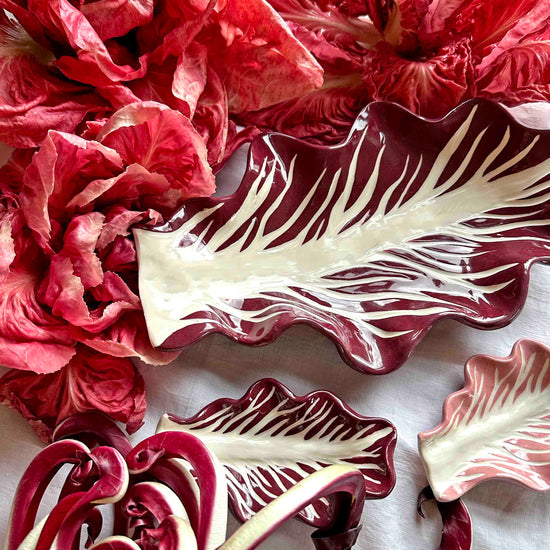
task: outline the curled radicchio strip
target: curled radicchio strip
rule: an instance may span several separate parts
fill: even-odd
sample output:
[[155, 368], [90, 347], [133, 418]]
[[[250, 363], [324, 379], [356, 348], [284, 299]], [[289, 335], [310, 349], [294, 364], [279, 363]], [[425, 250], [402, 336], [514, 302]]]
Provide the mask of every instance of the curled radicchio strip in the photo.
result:
[[[196, 532], [198, 547], [207, 549], [216, 548], [224, 541], [227, 518], [227, 486], [224, 471], [214, 454], [196, 437], [187, 433], [169, 431], [152, 436], [139, 443], [126, 457], [129, 473], [136, 474], [145, 472], [155, 464], [160, 459], [177, 458], [183, 459], [189, 462], [201, 491], [199, 520]], [[223, 538], [219, 538], [223, 532]]]
[[24, 539], [32, 530], [36, 519], [36, 515], [42, 498], [51, 480], [62, 466], [67, 463], [80, 464], [88, 459], [89, 448], [79, 441], [67, 440], [53, 443], [42, 451], [31, 463], [23, 475], [20, 482], [13, 501], [6, 546], [6, 550], [17, 550]]
[[[363, 474], [353, 465], [335, 465], [319, 470], [303, 479], [268, 504], [226, 541], [228, 493], [225, 474], [215, 454], [196, 435], [175, 431], [168, 431], [149, 437], [132, 449], [128, 449], [115, 424], [101, 415], [88, 414], [70, 419], [56, 430], [56, 437], [82, 437], [95, 448], [90, 449], [85, 443], [70, 439], [56, 441], [40, 453], [25, 472], [16, 494], [7, 550], [76, 550], [80, 548], [82, 526], [88, 526], [86, 546], [93, 550], [253, 550], [275, 532], [278, 527], [316, 500], [327, 499], [333, 514], [330, 522], [312, 535], [316, 550], [349, 550], [355, 542], [360, 530], [359, 524], [366, 491]], [[52, 478], [62, 465], [67, 463], [74, 465], [64, 485], [58, 502], [47, 516], [35, 526], [36, 514], [42, 497]], [[103, 523], [100, 504], [115, 504], [113, 535], [97, 542]], [[116, 444], [126, 456], [112, 446], [99, 445], [104, 442]]]
[[79, 534], [82, 526], [88, 517], [89, 511], [96, 504], [114, 503], [120, 500], [127, 491], [129, 479], [128, 473], [124, 459], [116, 449], [108, 447], [98, 447], [88, 454], [98, 469], [98, 480], [87, 492], [71, 494], [60, 501], [52, 511], [47, 519], [37, 544], [36, 550], [65, 550], [70, 547]]
[[85, 441], [89, 447], [94, 447], [100, 445], [106, 445], [114, 448], [124, 457], [130, 452], [132, 446], [127, 436], [117, 425], [112, 419], [103, 413], [90, 411], [72, 416], [58, 424], [54, 431], [53, 436], [54, 441], [70, 438]]
[[425, 518], [422, 507], [425, 502], [431, 500], [435, 500], [443, 522], [442, 537], [439, 550], [470, 550], [472, 542], [472, 527], [470, 515], [463, 501], [459, 499], [449, 502], [440, 502], [435, 499], [432, 489], [428, 485], [419, 494], [417, 505], [417, 510], [420, 516]]

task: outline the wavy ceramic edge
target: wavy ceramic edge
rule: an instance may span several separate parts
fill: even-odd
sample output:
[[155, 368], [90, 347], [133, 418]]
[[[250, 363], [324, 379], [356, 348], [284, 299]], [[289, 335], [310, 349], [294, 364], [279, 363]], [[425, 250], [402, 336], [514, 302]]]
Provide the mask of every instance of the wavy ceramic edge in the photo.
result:
[[[476, 354], [468, 359], [464, 368], [465, 383], [463, 388], [448, 395], [445, 400], [443, 406], [442, 419], [436, 427], [430, 430], [419, 433], [417, 437], [420, 457], [429, 482], [437, 501], [445, 503], [454, 501], [476, 486], [494, 480], [494, 477], [484, 477], [471, 483], [465, 482], [457, 484], [449, 485], [445, 491], [440, 491], [437, 483], [433, 481], [435, 476], [434, 469], [426, 459], [423, 450], [426, 442], [440, 434], [447, 427], [454, 413], [453, 401], [473, 393], [475, 381], [473, 370], [478, 362], [487, 360], [490, 368], [494, 365], [510, 366], [517, 370], [522, 370], [522, 359], [521, 352], [522, 346], [534, 347], [541, 350], [550, 358], [550, 348], [539, 341], [527, 338], [521, 338], [514, 343], [511, 353], [504, 358], [486, 354]], [[499, 474], [498, 479], [517, 483], [532, 490], [541, 492], [547, 491], [550, 486], [550, 476], [547, 488], [537, 487], [522, 480], [519, 476]], [[451, 497], [444, 495], [453, 489]]]
[[[312, 328], [326, 337], [334, 344], [344, 362], [353, 369], [363, 373], [379, 375], [387, 374], [402, 367], [431, 328], [437, 323], [446, 319], [452, 319], [465, 325], [487, 330], [503, 328], [511, 323], [523, 309], [528, 295], [531, 267], [537, 263], [544, 264], [550, 262], [549, 258], [532, 258], [524, 262], [517, 262], [524, 265], [522, 272], [517, 278], [520, 289], [517, 297], [508, 304], [499, 319], [489, 320], [472, 319], [464, 315], [450, 312], [440, 314], [434, 319], [430, 320], [424, 325], [422, 336], [415, 341], [403, 360], [396, 366], [384, 367], [380, 369], [360, 364], [354, 358], [354, 354], [330, 328], [313, 319], [301, 319], [288, 312], [279, 317], [279, 322], [260, 336], [256, 337], [246, 334], [239, 334], [224, 326], [212, 326], [202, 329], [200, 334], [190, 339], [185, 344], [172, 346], [164, 345], [186, 329], [177, 330], [164, 340], [163, 344], [155, 347], [162, 351], [180, 351], [188, 348], [212, 333], [220, 334], [235, 342], [253, 347], [271, 344], [293, 325], [305, 325]], [[354, 136], [369, 118], [371, 111], [382, 108], [389, 108], [436, 127], [455, 117], [456, 113], [466, 109], [470, 106], [487, 105], [496, 110], [513, 125], [525, 131], [535, 131], [539, 134], [550, 135], [550, 129], [537, 129], [520, 122], [504, 105], [486, 98], [472, 98], [458, 105], [442, 117], [433, 119], [416, 115], [395, 102], [375, 101], [368, 104], [359, 114], [348, 135], [342, 142], [332, 145], [313, 145], [291, 136], [278, 132], [269, 132], [256, 137], [251, 142], [247, 157], [247, 168], [236, 190], [228, 196], [210, 198], [210, 206], [237, 198], [244, 188], [243, 184], [248, 167], [252, 164], [255, 144], [259, 143], [266, 137], [281, 136], [290, 142], [298, 143], [312, 148], [329, 151], [343, 148], [351, 142]], [[136, 226], [134, 230], [134, 237], [141, 231], [163, 233], [176, 231], [183, 223], [181, 216], [174, 221], [175, 215], [170, 220], [159, 226], [143, 228]], [[192, 204], [206, 200], [204, 198], [192, 198], [184, 204]], [[136, 237], [136, 251], [139, 261], [139, 239]]]
[[[327, 390], [315, 390], [302, 396], [296, 395], [286, 386], [274, 378], [263, 378], [252, 384], [241, 398], [219, 398], [206, 405], [198, 412], [192, 416], [185, 418], [173, 414], [165, 413], [158, 422], [157, 433], [168, 430], [167, 421], [179, 424], [184, 426], [205, 420], [211, 415], [223, 409], [229, 409], [236, 405], [243, 405], [254, 400], [264, 389], [274, 388], [276, 392], [296, 405], [305, 403], [320, 398], [334, 404], [338, 410], [338, 414], [346, 414], [351, 420], [365, 422], [372, 424], [384, 424], [391, 429], [391, 437], [388, 442], [382, 444], [382, 452], [378, 461], [387, 465], [387, 483], [382, 494], [374, 494], [367, 492], [366, 499], [381, 499], [386, 497], [393, 491], [396, 481], [396, 472], [393, 460], [397, 438], [397, 431], [394, 425], [385, 418], [364, 416], [354, 411], [351, 407], [335, 394]], [[232, 492], [230, 492], [230, 507], [235, 516], [242, 522], [246, 521], [250, 518], [240, 509]], [[302, 511], [298, 517], [306, 523], [315, 527], [325, 527], [329, 521], [308, 521]], [[361, 464], [348, 463], [361, 470]], [[241, 488], [248, 493], [246, 485], [242, 484]], [[188, 431], [194, 435], [201, 436], [192, 430]], [[226, 424], [232, 424], [231, 419]]]

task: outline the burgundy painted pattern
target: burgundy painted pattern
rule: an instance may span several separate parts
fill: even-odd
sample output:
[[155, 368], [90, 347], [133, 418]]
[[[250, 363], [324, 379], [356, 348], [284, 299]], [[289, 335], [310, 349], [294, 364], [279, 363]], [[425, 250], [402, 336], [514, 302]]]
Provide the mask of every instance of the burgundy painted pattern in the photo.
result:
[[220, 332], [246, 345], [268, 344], [293, 323], [307, 323], [333, 339], [346, 362], [362, 372], [388, 373], [402, 365], [435, 321], [450, 317], [480, 328], [499, 328], [509, 323], [519, 313], [527, 294], [529, 268], [534, 261], [547, 261], [550, 256], [550, 132], [525, 128], [516, 122], [504, 109], [485, 99], [465, 102], [440, 121], [427, 121], [391, 103], [372, 103], [359, 116], [347, 141], [337, 146], [314, 146], [280, 134], [263, 135], [252, 142], [247, 171], [239, 188], [231, 197], [191, 199], [163, 226], [135, 232], [139, 256], [140, 293], [152, 343], [166, 350], [182, 349], [212, 332]]
[[[313, 472], [331, 464], [354, 465], [364, 476], [367, 498], [385, 498], [391, 491], [395, 483], [393, 456], [397, 434], [394, 426], [386, 420], [360, 416], [332, 393], [325, 391], [316, 391], [299, 398], [277, 380], [264, 379], [254, 383], [240, 400], [220, 399], [208, 405], [193, 417], [186, 419], [173, 415], [165, 415], [159, 424], [159, 431], [183, 430], [200, 438], [216, 455], [226, 470], [231, 507], [237, 518], [244, 522], [293, 485]], [[307, 523], [318, 528], [326, 527], [334, 521], [334, 502], [322, 498], [301, 511], [299, 517]]]
[[550, 489], [550, 349], [542, 344], [528, 339], [517, 341], [509, 357], [500, 358], [484, 355], [473, 356], [465, 365], [465, 387], [447, 398], [444, 405], [442, 421], [435, 429], [419, 434], [419, 447], [431, 486], [437, 499], [444, 502], [456, 499], [473, 487], [490, 479], [502, 478], [514, 480], [536, 490], [545, 491]]

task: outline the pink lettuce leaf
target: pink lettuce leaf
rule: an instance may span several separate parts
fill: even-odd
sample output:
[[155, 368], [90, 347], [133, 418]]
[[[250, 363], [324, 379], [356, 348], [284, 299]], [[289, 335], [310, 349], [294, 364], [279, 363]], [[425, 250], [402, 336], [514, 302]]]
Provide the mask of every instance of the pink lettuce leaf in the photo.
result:
[[128, 431], [132, 433], [141, 426], [146, 408], [145, 387], [143, 379], [130, 360], [110, 357], [80, 346], [77, 353], [67, 366], [57, 372], [49, 374], [38, 374], [13, 370], [4, 375], [0, 380], [0, 403], [17, 410], [32, 426], [42, 440], [49, 442], [53, 429], [60, 421], [76, 413], [91, 410], [99, 410], [106, 413], [116, 420], [126, 423]]
[[236, 0], [227, 0], [222, 10], [217, 14], [222, 36], [215, 42], [208, 40], [210, 51], [210, 63], [220, 76], [228, 92], [228, 103], [230, 112], [237, 113], [247, 110], [257, 110], [302, 95], [322, 85], [322, 69], [303, 45], [294, 38], [288, 26], [269, 4], [263, 0], [248, 1], [245, 5]]
[[101, 233], [104, 219], [104, 215], [99, 212], [91, 212], [86, 214], [76, 216], [72, 218], [68, 225], [63, 237], [64, 243], [61, 253], [65, 256], [69, 257], [72, 263], [75, 275], [79, 277], [85, 289], [95, 287], [103, 282], [103, 271], [100, 260], [95, 252], [98, 240]]
[[430, 0], [367, 0], [369, 7], [369, 13], [377, 30], [380, 32], [385, 42], [396, 48], [397, 51], [412, 52], [418, 49], [418, 29], [425, 16], [429, 6]]
[[72, 333], [79, 341], [100, 352], [116, 357], [136, 357], [151, 365], [163, 365], [169, 363], [179, 356], [179, 351], [161, 351], [153, 348], [148, 335], [143, 313], [139, 311], [131, 311], [126, 313], [112, 326], [98, 334], [87, 333], [83, 331], [76, 331]]
[[29, 230], [25, 227], [21, 210], [7, 206], [0, 209], [0, 223], [2, 244], [0, 282], [0, 364], [8, 367], [43, 373], [55, 371], [66, 365], [74, 354], [74, 340], [69, 334], [69, 329], [66, 322], [53, 316], [50, 311], [39, 302], [37, 296], [41, 275], [45, 268], [45, 261], [42, 254], [34, 242]]
[[46, 135], [49, 129], [64, 131], [74, 131], [87, 113], [100, 111], [105, 108], [105, 101], [89, 87], [70, 82], [64, 79], [59, 71], [50, 65], [53, 55], [33, 41], [21, 26], [0, 14], [0, 72], [3, 76], [0, 80], [0, 140], [14, 147], [33, 147], [39, 145]]
[[379, 25], [378, 30], [374, 25], [372, 19], [367, 16], [373, 11], [368, 0], [354, 0], [353, 7], [350, 2], [330, 0], [270, 0], [269, 3], [274, 7], [284, 20], [301, 26], [308, 30], [313, 32], [319, 37], [347, 50], [361, 50], [360, 44], [371, 47], [383, 38], [381, 32], [383, 25]]
[[363, 80], [372, 98], [376, 100], [392, 101], [400, 104], [417, 114], [432, 118], [443, 116], [460, 103], [472, 95], [474, 83], [473, 68], [469, 40], [463, 39], [442, 48], [426, 60], [418, 61], [399, 56], [391, 47], [382, 48], [365, 59]]
[[[126, 52], [121, 44], [114, 42], [108, 45], [104, 42], [85, 15], [68, 0], [28, 0], [28, 10], [32, 12], [40, 22], [49, 38], [60, 45], [73, 50], [74, 55], [63, 55], [55, 61], [55, 65], [70, 79], [96, 86], [107, 86], [117, 82], [130, 80], [143, 76], [146, 70], [146, 57], [138, 59]], [[88, 10], [94, 9], [91, 3]]]
[[368, 101], [369, 95], [361, 79], [364, 62], [353, 53], [329, 42], [326, 37], [293, 23], [289, 23], [295, 36], [313, 53], [324, 69], [324, 80], [321, 88], [294, 100], [290, 100], [258, 111], [243, 113], [239, 117], [242, 121], [267, 131], [274, 130], [316, 143], [334, 143], [342, 140], [348, 133], [355, 118]]
[[13, 236], [14, 228], [14, 218], [16, 214], [13, 209], [0, 203], [0, 283], [8, 276], [10, 267], [16, 256], [15, 243]]
[[48, 135], [39, 151], [33, 156], [31, 165], [26, 169], [23, 188], [20, 195], [21, 204], [28, 225], [33, 231], [38, 244], [46, 250], [51, 250], [50, 240], [52, 235], [52, 219], [62, 222], [68, 222], [75, 209], [67, 209], [67, 202], [86, 185], [89, 180], [114, 176], [123, 169], [122, 160], [117, 152], [95, 142], [90, 142], [76, 136], [52, 131]]
[[154, 0], [80, 0], [80, 10], [96, 31], [102, 40], [106, 40], [110, 38], [123, 36], [131, 30], [144, 24], [150, 21], [153, 16]]
[[168, 202], [169, 207], [184, 199], [212, 194], [215, 190], [214, 176], [207, 160], [207, 151], [204, 142], [187, 117], [158, 103], [144, 102], [140, 104], [132, 104], [116, 112], [98, 134], [98, 138], [101, 143], [119, 152], [125, 163], [130, 164], [135, 163], [150, 171], [163, 175], [171, 184], [173, 200], [167, 197], [158, 200], [160, 204]]
[[198, 99], [195, 112], [193, 118], [193, 125], [204, 141], [207, 145], [208, 153], [208, 162], [213, 167], [221, 163], [225, 156], [228, 139], [229, 126], [227, 96], [223, 83], [216, 72], [211, 67], [207, 67], [207, 78], [203, 92]]
[[[124, 311], [140, 309], [139, 299], [125, 284], [124, 295], [111, 298], [104, 296], [105, 300], [100, 301], [99, 305], [93, 309], [89, 307], [86, 301], [85, 288], [81, 279], [76, 275], [74, 265], [70, 258], [61, 253], [51, 258], [48, 272], [39, 289], [39, 300], [51, 308], [53, 315], [64, 319], [72, 325], [96, 333], [106, 329], [116, 322]], [[118, 277], [115, 273], [110, 277]]]
[[510, 104], [515, 104], [530, 101], [550, 101], [550, 2], [541, 2], [527, 15], [519, 20], [515, 25], [480, 63], [476, 68], [477, 83], [479, 94]]
[[472, 50], [475, 57], [479, 58], [487, 54], [493, 45], [501, 40], [504, 35], [534, 8], [538, 4], [546, 4], [546, 10], [549, 9], [547, 0], [479, 0], [435, 0], [430, 4], [419, 33], [425, 43], [442, 45], [460, 37], [469, 37], [472, 41]]

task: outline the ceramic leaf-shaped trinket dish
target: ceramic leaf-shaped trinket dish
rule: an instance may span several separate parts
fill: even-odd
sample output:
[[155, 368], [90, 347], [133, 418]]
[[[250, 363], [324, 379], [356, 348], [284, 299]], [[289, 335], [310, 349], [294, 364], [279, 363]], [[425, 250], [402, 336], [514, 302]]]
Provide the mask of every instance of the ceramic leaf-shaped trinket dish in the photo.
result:
[[247, 171], [238, 190], [230, 197], [189, 200], [163, 227], [135, 230], [138, 252], [140, 294], [152, 344], [166, 350], [183, 348], [212, 332], [220, 332], [240, 342], [255, 345], [269, 343], [293, 323], [308, 323], [334, 340], [346, 362], [364, 372], [385, 373], [400, 367], [435, 320], [451, 317], [484, 329], [504, 326], [516, 316], [526, 298], [529, 266], [535, 261], [549, 259], [550, 234], [550, 132], [521, 127], [504, 109], [487, 100], [475, 99], [463, 104], [439, 121], [424, 120], [393, 104], [372, 102], [359, 116], [346, 142], [336, 146], [315, 146], [277, 133], [258, 137], [251, 145]]
[[490, 479], [502, 478], [516, 481], [536, 490], [544, 491], [550, 489], [550, 349], [542, 344], [524, 338], [516, 343], [509, 357], [499, 358], [483, 355], [473, 356], [465, 366], [465, 387], [447, 398], [444, 405], [442, 422], [432, 430], [419, 434], [419, 448], [434, 496], [441, 501], [455, 500], [475, 485]]
[[[293, 485], [313, 472], [330, 465], [353, 465], [363, 474], [367, 498], [383, 498], [391, 492], [395, 483], [393, 456], [396, 440], [396, 430], [391, 423], [383, 419], [360, 416], [333, 394], [326, 391], [316, 391], [302, 397], [297, 396], [276, 380], [266, 379], [254, 383], [241, 399], [220, 399], [208, 405], [193, 417], [186, 419], [167, 414], [159, 421], [158, 432], [180, 430], [198, 437], [218, 457], [226, 472], [230, 501], [235, 515], [242, 521], [246, 521], [266, 505]], [[322, 498], [304, 509], [298, 516], [311, 525], [321, 528], [330, 525], [334, 517], [333, 503]]]

